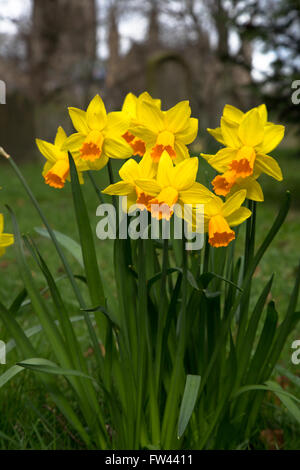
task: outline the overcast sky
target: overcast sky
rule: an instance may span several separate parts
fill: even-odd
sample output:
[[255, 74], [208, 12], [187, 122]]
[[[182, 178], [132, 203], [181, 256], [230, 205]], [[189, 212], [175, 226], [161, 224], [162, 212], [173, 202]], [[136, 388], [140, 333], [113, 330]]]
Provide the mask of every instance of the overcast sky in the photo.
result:
[[[0, 0], [0, 33], [9, 33], [13, 34], [16, 30], [16, 26], [13, 20], [16, 20], [30, 12], [31, 0]], [[138, 41], [142, 40], [147, 30], [147, 22], [145, 18], [140, 15], [136, 15], [132, 16], [128, 16], [119, 22], [119, 29], [121, 36], [121, 50], [124, 54], [129, 49], [132, 41]], [[264, 54], [260, 49], [259, 45], [256, 45], [253, 56], [253, 62], [254, 70], [253, 74], [254, 78], [259, 79], [263, 73], [267, 72], [270, 68], [270, 63], [273, 57], [272, 53]], [[105, 58], [107, 55], [107, 48], [105, 42], [105, 31], [103, 28], [99, 30], [99, 50], [98, 52], [100, 57]], [[233, 52], [238, 47], [238, 39], [236, 35], [231, 34], [230, 41], [230, 46]]]

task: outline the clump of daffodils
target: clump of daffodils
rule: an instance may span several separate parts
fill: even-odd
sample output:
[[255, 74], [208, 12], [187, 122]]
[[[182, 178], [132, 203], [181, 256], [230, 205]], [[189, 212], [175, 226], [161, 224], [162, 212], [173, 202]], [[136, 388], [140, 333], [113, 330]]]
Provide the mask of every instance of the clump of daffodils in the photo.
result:
[[199, 161], [197, 157], [191, 157], [187, 146], [194, 141], [198, 133], [198, 120], [191, 116], [191, 109], [188, 101], [180, 102], [168, 110], [162, 110], [161, 101], [144, 92], [138, 97], [130, 93], [126, 96], [121, 111], [107, 113], [103, 102], [98, 94], [93, 98], [86, 111], [74, 107], [69, 108], [69, 114], [76, 132], [67, 137], [63, 129], [59, 127], [54, 144], [37, 139], [38, 148], [47, 160], [43, 172], [45, 183], [55, 188], [62, 188], [70, 175], [68, 152], [72, 154], [78, 173], [80, 182], [83, 183], [83, 172], [90, 170], [100, 170], [107, 165], [110, 159], [122, 159], [126, 160], [119, 171], [120, 181], [109, 186], [102, 192], [110, 195], [127, 196], [127, 210], [134, 206], [149, 211], [154, 218], [170, 220], [174, 213], [182, 217], [182, 211], [176, 212], [176, 208], [187, 204], [191, 205], [193, 213], [197, 213], [197, 205], [204, 204], [204, 229], [208, 234], [208, 242], [215, 247], [227, 246], [235, 237], [234, 227], [241, 224], [251, 215], [251, 211], [242, 205], [245, 200], [263, 201], [263, 191], [257, 180], [261, 174], [265, 173], [279, 181], [282, 181], [282, 172], [276, 160], [268, 154], [277, 147], [284, 135], [284, 126], [274, 124], [268, 121], [266, 105], [258, 106], [245, 113], [230, 105], [225, 106], [219, 128], [207, 130], [223, 147], [214, 155], [200, 154], [219, 173], [212, 181], [213, 192], [196, 181]]

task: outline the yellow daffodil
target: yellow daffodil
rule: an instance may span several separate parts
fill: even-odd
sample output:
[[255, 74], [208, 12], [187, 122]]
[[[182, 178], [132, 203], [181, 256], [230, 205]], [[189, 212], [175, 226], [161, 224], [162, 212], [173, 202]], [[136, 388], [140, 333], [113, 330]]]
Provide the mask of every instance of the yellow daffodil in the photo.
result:
[[5, 250], [6, 248], [14, 243], [14, 236], [11, 234], [3, 233], [4, 225], [4, 219], [3, 214], [0, 214], [0, 256], [2, 256], [5, 252]]
[[134, 159], [130, 159], [125, 162], [119, 171], [119, 174], [122, 180], [109, 186], [101, 192], [111, 195], [127, 196], [127, 210], [133, 209], [134, 207], [144, 208], [152, 197], [145, 192], [138, 188], [135, 182], [136, 178], [147, 178], [152, 179], [155, 175], [151, 159], [149, 156], [145, 155], [138, 164]]
[[235, 107], [227, 105], [225, 106], [220, 128], [214, 129], [208, 129], [215, 139], [227, 146], [218, 151], [216, 155], [212, 155], [200, 154], [207, 160], [209, 164], [219, 172], [223, 174], [216, 177], [213, 181], [213, 186], [216, 194], [226, 196], [234, 185], [241, 182], [241, 180], [250, 176], [255, 176], [249, 183], [253, 183], [252, 188], [253, 193], [257, 192], [255, 200], [261, 200], [261, 196], [258, 195], [258, 188], [255, 175], [265, 173], [280, 181], [283, 179], [281, 170], [276, 160], [267, 154], [275, 148], [281, 141], [284, 135], [284, 126], [273, 124], [267, 121], [267, 111], [264, 104], [245, 113], [243, 113]]
[[[62, 127], [59, 127], [55, 139], [54, 144], [44, 141], [40, 139], [36, 139], [36, 143], [41, 153], [47, 160], [44, 166], [43, 175], [46, 183], [52, 187], [57, 188], [63, 188], [66, 180], [69, 179], [69, 160], [67, 151], [63, 151], [62, 148], [68, 138]], [[78, 172], [80, 182], [83, 183], [82, 171], [84, 171], [89, 169], [88, 165], [83, 161], [78, 159], [78, 155], [73, 155]]]
[[220, 198], [216, 196], [209, 201], [204, 207], [204, 228], [206, 232], [208, 232], [210, 246], [219, 247], [223, 247], [228, 245], [231, 241], [235, 239], [235, 232], [230, 228], [239, 225], [251, 216], [251, 211], [245, 207], [241, 207], [246, 197], [246, 190], [241, 190], [229, 197], [225, 202]]
[[78, 132], [68, 137], [64, 144], [63, 149], [71, 151], [79, 152], [79, 159], [87, 162], [90, 169], [98, 170], [104, 167], [107, 163], [109, 158], [124, 159], [130, 157], [132, 153], [130, 146], [125, 141], [122, 136], [129, 127], [129, 120], [123, 112], [112, 112], [107, 114], [104, 104], [100, 96], [96, 95], [90, 103], [86, 111], [73, 107], [69, 108], [69, 113], [74, 127]]
[[196, 138], [198, 130], [198, 120], [190, 117], [191, 111], [188, 101], [182, 101], [167, 111], [163, 111], [154, 103], [148, 100], [138, 100], [136, 108], [136, 118], [131, 121], [129, 132], [137, 138], [142, 139], [146, 145], [146, 149], [155, 163], [158, 163], [165, 150], [176, 164], [185, 159], [190, 157], [186, 145], [191, 143]]
[[136, 178], [135, 183], [139, 189], [148, 195], [153, 196], [147, 202], [147, 207], [154, 218], [169, 220], [173, 214], [174, 204], [182, 206], [187, 203], [192, 205], [205, 203], [211, 200], [214, 196], [209, 190], [199, 183], [195, 181], [196, 179], [198, 167], [198, 158], [192, 158], [185, 160], [174, 166], [172, 159], [167, 151], [164, 151], [159, 161], [156, 179], [142, 178]]
[[[135, 96], [133, 93], [128, 93], [123, 103], [122, 112], [126, 114], [129, 118], [131, 123], [133, 121], [137, 124], [137, 103], [143, 101], [147, 101], [155, 105], [159, 110], [161, 107], [161, 100], [157, 99], [153, 99], [147, 92], [144, 92], [138, 96], [140, 97]], [[132, 149], [133, 155], [143, 156], [146, 150], [146, 146], [145, 142], [141, 138], [135, 137], [128, 129], [122, 136]]]

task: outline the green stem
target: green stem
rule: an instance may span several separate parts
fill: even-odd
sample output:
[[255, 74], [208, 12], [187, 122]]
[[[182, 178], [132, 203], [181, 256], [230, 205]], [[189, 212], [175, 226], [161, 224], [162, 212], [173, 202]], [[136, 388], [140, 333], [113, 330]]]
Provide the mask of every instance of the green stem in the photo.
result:
[[208, 240], [208, 235], [206, 235], [205, 238], [205, 249], [203, 265], [203, 273], [205, 273], [209, 271], [209, 264], [210, 246]]
[[167, 279], [168, 259], [168, 239], [164, 239], [163, 244], [162, 274], [161, 278], [160, 291], [159, 315], [158, 318], [158, 329], [156, 347], [156, 390], [158, 394], [160, 384], [160, 380], [162, 356], [162, 352], [163, 342], [162, 342], [167, 312], [167, 294], [166, 283]]
[[89, 178], [96, 193], [98, 197], [101, 204], [105, 203], [104, 202], [101, 192], [99, 189], [99, 188], [91, 171], [87, 171]]

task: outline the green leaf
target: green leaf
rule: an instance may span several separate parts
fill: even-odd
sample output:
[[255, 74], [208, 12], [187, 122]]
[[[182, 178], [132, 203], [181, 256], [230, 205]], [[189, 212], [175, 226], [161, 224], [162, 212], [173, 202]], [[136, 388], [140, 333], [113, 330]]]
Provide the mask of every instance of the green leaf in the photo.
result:
[[9, 309], [10, 313], [13, 315], [14, 315], [18, 312], [27, 296], [27, 292], [26, 289], [22, 289], [22, 291], [20, 292], [12, 303]]
[[[99, 270], [92, 231], [86, 206], [79, 181], [75, 163], [70, 153], [69, 152], [70, 173], [74, 207], [82, 250], [83, 259], [91, 302], [94, 305], [104, 305], [106, 304], [102, 282]], [[101, 319], [99, 318], [96, 319], [103, 343], [105, 341], [107, 322], [105, 316], [103, 315]], [[99, 362], [101, 362], [101, 355], [97, 348], [96, 354], [98, 358]]]
[[199, 390], [201, 379], [200, 375], [187, 375], [185, 387], [180, 409], [178, 428], [178, 439], [180, 439], [185, 431], [193, 412], [196, 402]]
[[50, 374], [58, 375], [71, 376], [76, 376], [86, 378], [90, 380], [94, 380], [92, 377], [80, 371], [71, 369], [65, 369], [60, 367], [53, 362], [46, 359], [40, 358], [30, 358], [24, 362], [16, 363], [19, 367], [32, 370], [38, 372], [42, 372]]
[[22, 367], [18, 366], [19, 365], [15, 365], [9, 368], [9, 369], [0, 376], [0, 388], [2, 387], [9, 381], [14, 377], [20, 372], [23, 370]]
[[[40, 324], [39, 324], [25, 330], [24, 331], [24, 335], [28, 338], [29, 338], [43, 331], [42, 325]], [[6, 353], [8, 353], [16, 347], [16, 343], [15, 339], [11, 339], [7, 342], [6, 347]], [[79, 317], [79, 315], [70, 318], [71, 323], [74, 323], [80, 321], [84, 321], [85, 317], [81, 315]], [[60, 323], [56, 319], [55, 324], [57, 325]]]
[[299, 403], [300, 403], [300, 401], [296, 397], [291, 394], [284, 394], [282, 389], [277, 383], [272, 381], [265, 382], [270, 388], [277, 396], [281, 401], [294, 418], [295, 419], [300, 423], [300, 409], [295, 403], [295, 401]]
[[243, 292], [239, 292], [224, 323], [219, 336], [218, 342], [211, 357], [209, 362], [206, 366], [204, 374], [202, 376], [200, 394], [202, 392], [213, 368], [220, 351], [224, 346], [231, 323], [232, 319], [241, 303], [246, 299], [249, 291], [250, 282], [255, 270], [261, 259], [282, 225], [286, 217], [290, 207], [290, 192], [286, 191], [286, 197], [274, 222], [267, 235], [249, 264], [248, 270], [242, 285]]
[[291, 382], [299, 388], [300, 388], [300, 378], [285, 368], [279, 365], [277, 365], [275, 369], [282, 375], [283, 375], [288, 378]]
[[264, 380], [269, 377], [262, 377], [261, 374], [265, 364], [268, 362], [268, 355], [273, 343], [276, 334], [276, 330], [278, 318], [278, 315], [275, 309], [275, 305], [272, 300], [268, 305], [266, 318], [262, 332], [254, 355], [251, 362], [248, 374], [247, 375], [246, 383], [256, 383], [257, 381]]
[[[83, 258], [82, 254], [82, 250], [80, 244], [78, 243], [70, 237], [58, 231], [52, 230], [55, 235], [57, 240], [60, 244], [62, 246], [68, 250], [78, 262], [82, 268], [84, 266]], [[35, 231], [40, 235], [51, 240], [51, 238], [49, 233], [45, 228], [41, 227], [35, 227]]]
[[[194, 289], [199, 290], [199, 287], [191, 271], [187, 270], [187, 279], [189, 283]], [[149, 290], [155, 282], [162, 278], [163, 274], [162, 270], [147, 281], [148, 286]], [[178, 272], [182, 273], [182, 269], [177, 267], [173, 268], [168, 268], [166, 271], [165, 275], [167, 276], [174, 273], [174, 272]]]
[[235, 394], [231, 397], [235, 398], [240, 395], [247, 392], [252, 391], [260, 390], [263, 391], [270, 391], [276, 394], [280, 399], [279, 395], [285, 396], [299, 403], [300, 403], [300, 400], [296, 397], [290, 393], [283, 390], [279, 385], [274, 382], [270, 381], [266, 381], [264, 385], [248, 385], [244, 386], [237, 390]]

